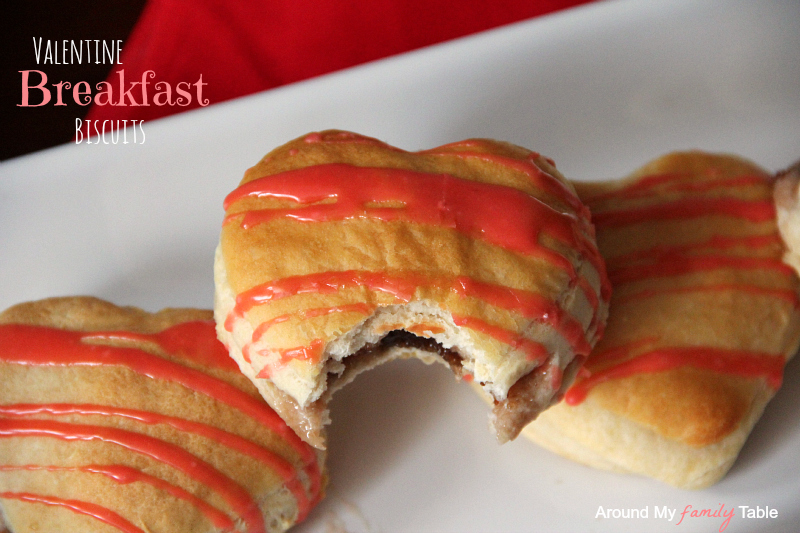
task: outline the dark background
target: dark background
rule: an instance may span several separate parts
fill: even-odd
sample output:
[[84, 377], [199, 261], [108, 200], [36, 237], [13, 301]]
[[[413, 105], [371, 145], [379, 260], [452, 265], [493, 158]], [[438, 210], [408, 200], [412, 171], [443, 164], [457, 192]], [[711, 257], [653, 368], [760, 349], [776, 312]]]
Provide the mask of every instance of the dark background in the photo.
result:
[[[19, 107], [22, 96], [22, 70], [40, 70], [48, 75], [48, 88], [54, 89], [50, 84], [65, 81], [71, 82], [86, 81], [92, 86], [105, 79], [113, 65], [88, 63], [84, 46], [83, 64], [68, 65], [42, 64], [46, 40], [123, 40], [122, 47], [144, 6], [145, 0], [110, 1], [106, 0], [75, 0], [47, 1], [13, 0], [3, 6], [2, 39], [2, 110], [2, 133], [0, 145], [0, 159], [6, 159], [72, 141], [75, 131], [75, 118], [84, 118], [90, 106], [79, 106], [73, 102], [70, 88], [69, 97], [63, 100], [66, 106], [55, 106], [55, 89], [50, 103], [41, 107]], [[33, 37], [43, 39], [40, 65], [36, 63], [33, 42]], [[31, 104], [40, 101], [39, 91], [31, 91]], [[39, 77], [34, 73], [31, 78], [32, 85], [38, 83]]]

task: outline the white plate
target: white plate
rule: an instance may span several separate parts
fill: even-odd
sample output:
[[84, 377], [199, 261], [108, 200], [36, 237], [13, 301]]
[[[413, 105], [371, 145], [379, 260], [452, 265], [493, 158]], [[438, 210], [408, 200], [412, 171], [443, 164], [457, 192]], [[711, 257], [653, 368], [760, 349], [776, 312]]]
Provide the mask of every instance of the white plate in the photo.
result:
[[[800, 2], [730, 2], [669, 1], [601, 2], [385, 60], [321, 78], [144, 125], [145, 144], [67, 145], [0, 164], [0, 309], [21, 301], [57, 295], [89, 294], [154, 310], [167, 306], [212, 306], [212, 256], [222, 215], [222, 199], [238, 182], [244, 170], [271, 148], [308, 131], [334, 127], [362, 132], [408, 149], [421, 149], [476, 135], [509, 140], [553, 157], [564, 174], [579, 180], [620, 176], [670, 149], [697, 148], [742, 154], [775, 171], [800, 157]], [[683, 492], [647, 479], [592, 470], [556, 457], [523, 440], [499, 447], [487, 431], [486, 406], [465, 386], [456, 384], [446, 369], [399, 361], [362, 376], [335, 399], [331, 436], [329, 497], [298, 530], [304, 532], [639, 531], [719, 531], [723, 518], [687, 518], [674, 530], [678, 519], [656, 518], [656, 509], [736, 509], [726, 531], [791, 531], [800, 523], [800, 363], [788, 366], [784, 388], [770, 405], [729, 475], [720, 484], [701, 492]], [[599, 509], [648, 509], [648, 519], [597, 518]], [[744, 519], [740, 506], [776, 508], [778, 519]]]

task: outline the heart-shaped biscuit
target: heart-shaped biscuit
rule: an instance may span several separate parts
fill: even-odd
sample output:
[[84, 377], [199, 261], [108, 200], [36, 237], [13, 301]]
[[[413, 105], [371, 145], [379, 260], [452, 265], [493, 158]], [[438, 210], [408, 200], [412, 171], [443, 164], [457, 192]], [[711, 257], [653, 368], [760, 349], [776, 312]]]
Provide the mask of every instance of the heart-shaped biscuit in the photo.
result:
[[360, 371], [396, 357], [412, 357], [447, 363], [460, 378], [477, 382], [496, 400], [492, 420], [500, 442], [514, 438], [523, 426], [559, 398], [601, 333], [605, 321], [608, 285], [587, 210], [552, 162], [536, 153], [504, 142], [475, 139], [417, 152], [404, 151], [371, 138], [344, 131], [311, 133], [274, 150], [246, 173], [240, 185], [225, 200], [226, 212], [215, 264], [215, 311], [219, 337], [271, 406], [308, 442], [322, 449], [330, 394]]

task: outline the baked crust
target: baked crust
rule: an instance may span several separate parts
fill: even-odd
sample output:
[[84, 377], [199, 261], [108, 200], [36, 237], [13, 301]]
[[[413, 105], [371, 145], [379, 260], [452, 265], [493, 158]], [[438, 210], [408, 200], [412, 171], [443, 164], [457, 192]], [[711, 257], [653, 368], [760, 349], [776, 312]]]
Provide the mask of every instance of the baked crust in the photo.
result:
[[[459, 377], [479, 382], [494, 399], [493, 426], [501, 442], [515, 437], [524, 423], [558, 399], [572, 372], [563, 372], [574, 359], [588, 353], [605, 321], [607, 284], [588, 214], [570, 186], [549, 160], [520, 147], [495, 141], [475, 139], [420, 152], [407, 152], [368, 137], [334, 130], [306, 135], [272, 151], [246, 173], [240, 185], [226, 200], [226, 216], [215, 261], [215, 312], [219, 336], [241, 368], [268, 401], [304, 439], [319, 448], [325, 447], [323, 427], [328, 421], [327, 404], [332, 392], [363, 370], [395, 357], [414, 357], [448, 364]], [[407, 331], [419, 339], [399, 347], [382, 340], [393, 331]], [[509, 401], [509, 394], [525, 396], [529, 401]], [[348, 358], [369, 348], [370, 357]], [[526, 379], [535, 371], [544, 376]]]
[[0, 313], [0, 513], [11, 531], [103, 532], [120, 530], [163, 532], [283, 531], [304, 517], [321, 496], [323, 482], [320, 472], [323, 455], [298, 439], [261, 399], [256, 389], [238, 370], [216, 339], [212, 311], [191, 309], [166, 309], [155, 314], [89, 297], [67, 297], [20, 304]]
[[800, 160], [791, 167], [777, 176], [774, 193], [776, 208], [776, 214], [780, 233], [786, 245], [786, 252], [783, 260], [800, 274]]
[[797, 275], [781, 261], [793, 262], [780, 235], [797, 229], [790, 219], [797, 216], [796, 176], [784, 176], [774, 188], [778, 200], [777, 219], [772, 197], [775, 180], [761, 168], [738, 157], [694, 151], [671, 154], [655, 160], [626, 179], [604, 183], [575, 184], [579, 195], [592, 210], [600, 250], [606, 260], [613, 289], [607, 331], [586, 362], [587, 374], [578, 379], [562, 402], [523, 430], [524, 434], [544, 447], [591, 466], [644, 474], [682, 488], [702, 488], [717, 482], [729, 470], [751, 430], [779, 385], [784, 364], [796, 353], [800, 336], [799, 285]]

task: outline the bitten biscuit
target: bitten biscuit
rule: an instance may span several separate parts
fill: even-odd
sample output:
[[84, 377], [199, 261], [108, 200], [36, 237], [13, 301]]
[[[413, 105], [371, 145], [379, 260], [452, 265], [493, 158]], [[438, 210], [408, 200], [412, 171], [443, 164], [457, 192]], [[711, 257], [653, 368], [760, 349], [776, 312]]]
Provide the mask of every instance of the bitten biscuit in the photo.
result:
[[785, 363], [797, 352], [800, 335], [800, 282], [790, 265], [798, 266], [797, 203], [797, 169], [776, 179], [763, 170], [739, 157], [695, 152], [669, 154], [650, 163], [626, 179], [614, 182], [575, 184], [580, 196], [592, 211], [600, 250], [605, 258], [613, 290], [607, 329], [564, 401], [524, 429], [523, 434], [552, 451], [595, 467], [643, 474], [682, 488], [703, 488], [716, 482], [729, 470], [765, 406], [779, 388]]
[[474, 139], [419, 152], [408, 152], [367, 137], [339, 130], [308, 134], [272, 151], [246, 173], [239, 187], [225, 199], [226, 212], [215, 264], [215, 313], [219, 336], [246, 375], [255, 383], [266, 400], [308, 442], [323, 449], [330, 394], [360, 371], [396, 357], [414, 357], [448, 364], [457, 376], [480, 383], [495, 401], [492, 422], [500, 442], [514, 438], [523, 426], [560, 397], [606, 322], [608, 284], [587, 211], [551, 161], [529, 150], [496, 141]]
[[321, 497], [323, 485], [321, 470], [322, 453], [301, 441], [262, 400], [253, 386], [240, 372], [216, 337], [211, 311], [169, 309], [153, 314], [131, 307], [122, 308], [91, 297], [51, 299], [17, 305], [0, 314], [0, 519], [11, 531], [164, 533], [207, 532], [281, 532], [304, 518]]

